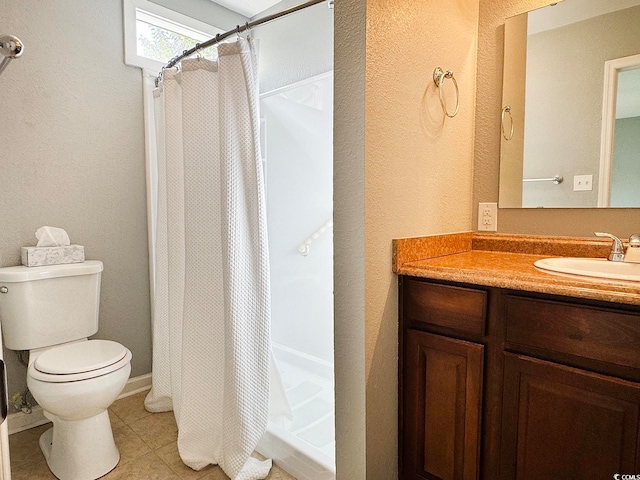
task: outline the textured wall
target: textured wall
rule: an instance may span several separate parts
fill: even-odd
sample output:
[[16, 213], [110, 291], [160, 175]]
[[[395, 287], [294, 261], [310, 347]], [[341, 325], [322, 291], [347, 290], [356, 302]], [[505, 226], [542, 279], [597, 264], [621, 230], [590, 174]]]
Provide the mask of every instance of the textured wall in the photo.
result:
[[[548, 0], [480, 0], [480, 17], [478, 43], [478, 62], [475, 145], [474, 190], [472, 211], [474, 229], [477, 224], [477, 202], [496, 202], [498, 198], [499, 161], [500, 157], [500, 117], [502, 90], [503, 46], [504, 19], [511, 16], [548, 4]], [[499, 209], [498, 226], [500, 232], [511, 233], [590, 236], [597, 230], [607, 231], [625, 237], [638, 230], [639, 210], [633, 209]]]
[[[364, 190], [365, 160], [364, 151], [365, 78], [366, 2], [359, 0], [339, 0], [335, 7], [335, 51], [334, 83], [335, 93], [334, 118], [334, 273], [335, 319], [336, 443], [337, 480], [360, 480], [366, 478], [366, 440], [364, 352], [365, 300], [364, 294], [365, 216]], [[390, 357], [389, 362], [396, 362], [395, 357]]]
[[[259, 27], [252, 33], [259, 41], [259, 64], [260, 92], [266, 92], [332, 70], [333, 64], [334, 10], [328, 8], [325, 2]], [[256, 18], [285, 9], [301, 3], [297, 0], [285, 0], [256, 16]]]
[[[393, 238], [466, 231], [471, 228], [473, 144], [478, 12], [478, 0], [437, 1], [411, 0], [395, 1], [369, 0], [367, 4], [365, 142], [365, 342], [367, 441], [367, 479], [397, 479], [397, 356], [398, 352], [397, 277], [391, 271], [391, 242]], [[460, 88], [460, 113], [454, 118], [445, 120], [433, 79], [433, 70], [439, 66], [454, 73]], [[445, 86], [446, 100], [452, 105], [453, 85], [449, 82]]]
[[[143, 120], [140, 70], [123, 65], [121, 0], [90, 2], [79, 0], [44, 1], [40, 0], [1, 1], [0, 22], [2, 33], [13, 33], [26, 43], [23, 57], [11, 63], [0, 78], [0, 121], [3, 125], [0, 143], [0, 193], [3, 205], [0, 211], [0, 266], [18, 265], [20, 246], [35, 244], [34, 231], [43, 224], [66, 227], [73, 242], [84, 245], [87, 258], [104, 261], [99, 337], [119, 341], [133, 351], [132, 376], [148, 373], [151, 368], [150, 326]], [[11, 352], [5, 351], [11, 394], [25, 386], [26, 370], [18, 364]]]

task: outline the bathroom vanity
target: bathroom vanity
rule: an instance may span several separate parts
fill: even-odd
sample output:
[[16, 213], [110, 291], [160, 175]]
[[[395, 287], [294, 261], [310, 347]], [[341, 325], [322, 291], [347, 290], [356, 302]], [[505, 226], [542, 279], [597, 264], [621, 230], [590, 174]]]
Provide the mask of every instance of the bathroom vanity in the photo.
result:
[[394, 271], [399, 274], [399, 405], [400, 479], [468, 479], [537, 480], [554, 478], [571, 479], [611, 479], [615, 473], [640, 473], [640, 284], [547, 274], [532, 266], [535, 259], [572, 253], [587, 256], [606, 256], [608, 243], [496, 236], [472, 234], [461, 234], [394, 242]]

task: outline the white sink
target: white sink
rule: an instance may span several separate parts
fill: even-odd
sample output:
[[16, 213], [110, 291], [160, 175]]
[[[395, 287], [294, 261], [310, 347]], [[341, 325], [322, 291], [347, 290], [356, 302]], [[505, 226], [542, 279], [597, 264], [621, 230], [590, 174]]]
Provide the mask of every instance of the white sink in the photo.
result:
[[535, 266], [542, 269], [562, 273], [619, 280], [632, 281], [636, 281], [640, 282], [640, 263], [616, 262], [598, 258], [584, 258], [562, 257], [560, 258], [551, 258], [543, 259], [533, 262]]

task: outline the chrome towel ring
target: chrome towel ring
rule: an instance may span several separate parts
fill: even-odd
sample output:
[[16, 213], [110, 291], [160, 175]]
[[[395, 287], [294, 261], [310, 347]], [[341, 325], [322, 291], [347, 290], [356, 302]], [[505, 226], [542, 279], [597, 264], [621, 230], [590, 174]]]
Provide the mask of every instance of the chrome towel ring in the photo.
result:
[[[508, 105], [502, 109], [501, 118], [501, 129], [503, 138], [507, 141], [511, 140], [513, 138], [514, 130], [514, 125], [513, 118], [511, 112], [511, 107]], [[505, 116], [506, 112], [509, 116], [510, 122], [510, 131], [508, 137], [505, 131]]]
[[[442, 107], [444, 112], [447, 117], [452, 118], [456, 116], [459, 110], [460, 105], [459, 90], [457, 82], [452, 71], [443, 71], [440, 66], [434, 70], [433, 77], [434, 82], [438, 88], [440, 101]], [[455, 110], [452, 115], [449, 112], [445, 103], [443, 95], [443, 84], [445, 83], [445, 79], [451, 79], [455, 88], [456, 102]]]

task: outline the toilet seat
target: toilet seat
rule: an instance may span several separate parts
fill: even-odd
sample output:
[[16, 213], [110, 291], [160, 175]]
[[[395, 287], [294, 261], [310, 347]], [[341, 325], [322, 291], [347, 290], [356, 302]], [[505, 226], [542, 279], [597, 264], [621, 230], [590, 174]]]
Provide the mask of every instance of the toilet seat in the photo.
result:
[[129, 363], [132, 356], [130, 351], [122, 345], [116, 342], [105, 340], [90, 340], [86, 341], [58, 346], [47, 350], [37, 357], [29, 370], [29, 375], [34, 379], [45, 382], [58, 383], [81, 381], [105, 375], [120, 369]]

